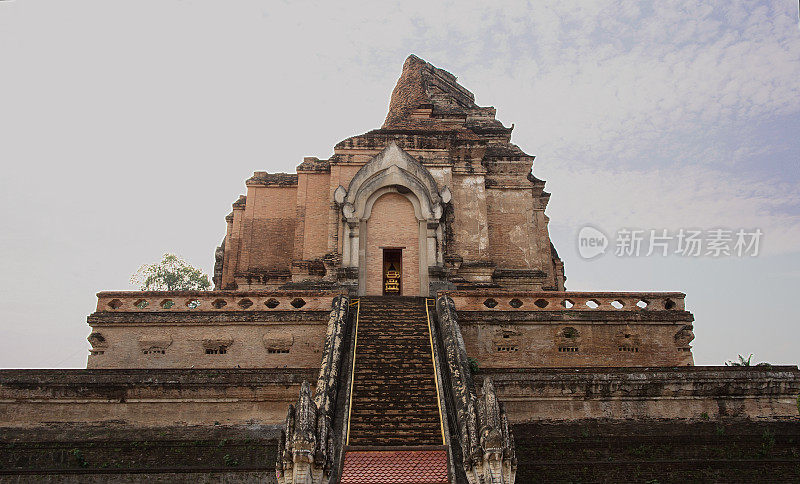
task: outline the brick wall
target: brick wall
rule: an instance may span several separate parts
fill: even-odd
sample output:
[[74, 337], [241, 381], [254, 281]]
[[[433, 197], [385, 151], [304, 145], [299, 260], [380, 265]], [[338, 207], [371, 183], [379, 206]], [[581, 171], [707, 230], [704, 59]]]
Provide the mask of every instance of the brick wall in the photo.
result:
[[[797, 482], [800, 478], [797, 456], [800, 451], [800, 425], [794, 422], [735, 420], [719, 421], [680, 420], [533, 422], [512, 425], [518, 464], [516, 483], [541, 482], [762, 482], [768, 475], [770, 482]], [[33, 429], [5, 429], [0, 447], [0, 482], [155, 482], [188, 483], [213, 482], [240, 483], [251, 482], [276, 483], [274, 467], [278, 445], [278, 430], [272, 426], [180, 426], [149, 429], [119, 426], [50, 425]]]
[[0, 370], [0, 428], [28, 428], [54, 424], [109, 425], [127, 425], [137, 427], [157, 427], [175, 425], [210, 425], [216, 422], [220, 425], [276, 425], [284, 421], [289, 403], [296, 402], [302, 380], [315, 384], [318, 369], [228, 369], [211, 370], [183, 369], [131, 370]]
[[599, 318], [587, 321], [494, 321], [480, 318], [495, 315], [469, 315], [469, 321], [465, 313], [460, 313], [462, 334], [469, 356], [476, 359], [481, 366], [496, 368], [536, 367], [617, 366], [685, 366], [693, 364], [692, 353], [675, 346], [675, 336], [688, 322], [654, 321], [641, 322], [604, 321]]
[[588, 420], [567, 423], [535, 422], [513, 425], [518, 463], [516, 482], [647, 482], [670, 483], [703, 482], [798, 482], [800, 478], [800, 425], [792, 421], [775, 422], [765, 421], [755, 422], [736, 419], [717, 421], [680, 420], [674, 419], [613, 422]]
[[414, 209], [411, 203], [405, 196], [395, 193], [389, 193], [380, 197], [374, 204], [370, 218], [367, 223], [366, 262], [367, 266], [366, 283], [366, 295], [382, 295], [382, 281], [383, 247], [403, 247], [402, 276], [402, 289], [403, 295], [420, 295], [419, 258], [419, 223], [414, 213]]
[[[318, 368], [321, 360], [327, 325], [323, 313], [319, 320], [301, 321], [228, 321], [221, 323], [210, 317], [203, 323], [201, 317], [185, 317], [185, 321], [162, 324], [142, 316], [139, 323], [119, 325], [109, 324], [95, 324], [94, 331], [100, 332], [108, 343], [102, 354], [92, 354], [88, 361], [88, 368], [252, 368]], [[221, 355], [218, 350], [219, 344], [225, 346], [225, 352]], [[206, 349], [217, 350], [207, 355]]]
[[304, 231], [302, 259], [307, 260], [318, 259], [324, 256], [328, 250], [328, 224], [329, 214], [332, 197], [329, 192], [330, 184], [328, 173], [300, 174], [300, 182], [305, 184], [302, 194], [298, 192], [297, 204], [304, 209]]
[[629, 420], [634, 419], [680, 419], [713, 420], [728, 418], [771, 419], [798, 419], [797, 395], [800, 391], [800, 370], [795, 366], [752, 367], [697, 366], [693, 367], [634, 368], [539, 368], [481, 369], [474, 379], [481, 384], [485, 375], [491, 377], [499, 400], [503, 401], [510, 423], [548, 420], [559, 421], [571, 421], [583, 419]]
[[139, 483], [146, 482], [193, 483], [215, 482], [236, 483], [275, 483], [275, 463], [278, 445], [279, 431], [273, 426], [256, 425], [238, 426], [214, 425], [210, 422], [202, 426], [164, 426], [150, 429], [116, 424], [100, 425], [72, 424], [54, 424], [28, 429], [3, 429], [3, 440], [0, 444], [0, 482], [91, 483]]
[[97, 311], [87, 318], [93, 332], [89, 338], [92, 348], [87, 368], [317, 368], [321, 362], [331, 303], [337, 292], [305, 291], [281, 292], [250, 291], [176, 291], [166, 292], [117, 291], [99, 293]]
[[673, 292], [587, 292], [523, 291], [509, 292], [487, 291], [454, 291], [447, 293], [453, 298], [468, 355], [487, 368], [618, 366], [693, 366], [692, 346], [694, 317], [685, 307], [684, 294]]
[[492, 259], [499, 268], [540, 269], [547, 267], [540, 261], [536, 260], [536, 254], [534, 250], [538, 241], [534, 238], [533, 213], [530, 190], [504, 190], [492, 189], [486, 191], [486, 199], [488, 226], [489, 246]]
[[296, 187], [251, 187], [248, 191], [248, 200], [243, 223], [243, 246], [238, 271], [244, 271], [262, 269], [282, 269], [289, 270], [292, 259], [295, 233], [295, 212], [297, 192]]
[[[535, 422], [512, 424], [518, 464], [516, 482], [761, 482], [768, 475], [770, 482], [797, 482], [800, 476], [797, 457], [800, 452], [800, 425], [790, 421], [752, 421], [734, 419], [720, 421], [676, 420]], [[247, 482], [274, 483], [279, 433], [274, 426], [255, 425], [239, 426], [177, 426], [148, 429], [122, 426], [75, 425], [52, 425], [30, 429], [3, 429], [3, 440], [0, 444], [0, 482], [155, 482], [188, 483], [212, 482], [243, 483]]]
[[244, 217], [244, 207], [234, 205], [233, 211], [229, 217], [226, 217], [226, 234], [222, 281], [220, 289], [227, 287], [235, 282], [235, 273], [238, 267], [241, 256], [242, 236], [242, 224]]
[[455, 213], [455, 218], [453, 226], [453, 238], [451, 252], [460, 256], [466, 261], [485, 260], [489, 258], [489, 237], [486, 217], [487, 203], [483, 177], [472, 175], [454, 175], [452, 181], [453, 185], [452, 189], [453, 197], [452, 202]]

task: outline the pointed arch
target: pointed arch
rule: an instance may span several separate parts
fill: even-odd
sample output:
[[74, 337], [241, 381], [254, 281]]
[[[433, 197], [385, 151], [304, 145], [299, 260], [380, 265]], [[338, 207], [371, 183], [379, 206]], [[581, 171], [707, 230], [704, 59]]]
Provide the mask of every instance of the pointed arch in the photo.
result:
[[418, 198], [423, 217], [429, 220], [438, 220], [441, 216], [441, 204], [443, 200], [436, 183], [429, 171], [417, 160], [399, 147], [392, 141], [387, 147], [360, 169], [351, 180], [347, 189], [342, 188], [336, 192], [337, 202], [343, 204], [343, 212], [346, 218], [363, 218], [366, 202], [374, 192], [385, 187], [396, 186], [412, 191]]

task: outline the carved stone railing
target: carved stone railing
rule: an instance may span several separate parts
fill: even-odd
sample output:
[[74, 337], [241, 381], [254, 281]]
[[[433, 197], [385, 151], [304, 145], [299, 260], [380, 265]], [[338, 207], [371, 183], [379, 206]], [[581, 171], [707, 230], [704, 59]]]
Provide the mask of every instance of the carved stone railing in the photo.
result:
[[447, 296], [437, 298], [436, 308], [446, 363], [447, 376], [449, 381], [448, 398], [455, 419], [457, 435], [457, 444], [451, 440], [452, 445], [460, 445], [461, 466], [470, 484], [514, 484], [516, 472], [516, 461], [513, 437], [510, 432], [507, 419], [501, 403], [497, 399], [491, 379], [485, 378], [483, 385], [483, 394], [479, 398], [475, 392], [469, 361], [458, 323], [453, 299]]
[[97, 312], [201, 312], [262, 311], [329, 311], [334, 298], [343, 291], [223, 291], [105, 291], [97, 294], [98, 299]]
[[486, 291], [445, 291], [438, 294], [449, 296], [454, 302], [459, 311], [681, 311], [685, 310], [685, 294], [678, 292], [599, 292], [553, 291], [528, 292]]
[[305, 380], [301, 387], [300, 395], [296, 406], [290, 405], [284, 427], [279, 438], [279, 450], [276, 466], [276, 476], [279, 484], [328, 484], [334, 457], [333, 433], [331, 427], [331, 419], [319, 409], [312, 398], [310, 384]]
[[331, 426], [335, 416], [335, 405], [338, 389], [338, 381], [342, 363], [342, 346], [349, 314], [349, 298], [345, 295], [339, 295], [333, 301], [328, 326], [322, 362], [313, 399], [310, 385], [307, 381], [303, 382], [297, 404], [289, 407], [284, 428], [281, 433], [276, 466], [276, 476], [279, 484], [328, 484], [335, 459], [338, 453]]

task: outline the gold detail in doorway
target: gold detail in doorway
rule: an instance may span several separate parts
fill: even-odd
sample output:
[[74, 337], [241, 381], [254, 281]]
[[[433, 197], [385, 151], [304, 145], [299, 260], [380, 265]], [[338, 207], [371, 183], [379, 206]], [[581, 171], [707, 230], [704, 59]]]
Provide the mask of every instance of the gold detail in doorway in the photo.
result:
[[402, 249], [384, 249], [384, 294], [401, 294], [402, 254]]

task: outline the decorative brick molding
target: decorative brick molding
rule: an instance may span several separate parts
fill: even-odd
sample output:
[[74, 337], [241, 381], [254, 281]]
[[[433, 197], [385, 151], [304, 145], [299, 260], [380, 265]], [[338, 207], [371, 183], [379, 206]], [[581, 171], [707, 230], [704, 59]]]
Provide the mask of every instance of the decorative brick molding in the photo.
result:
[[124, 312], [168, 313], [187, 312], [224, 312], [245, 311], [249, 312], [268, 311], [328, 311], [334, 298], [345, 291], [341, 290], [329, 291], [309, 290], [311, 291], [106, 291], [98, 293], [97, 311], [117, 313]]
[[459, 311], [571, 311], [673, 311], [677, 312], [685, 310], [685, 294], [678, 292], [588, 292], [566, 291], [531, 291], [517, 292], [496, 290], [498, 291], [440, 291], [438, 295], [451, 297]]

